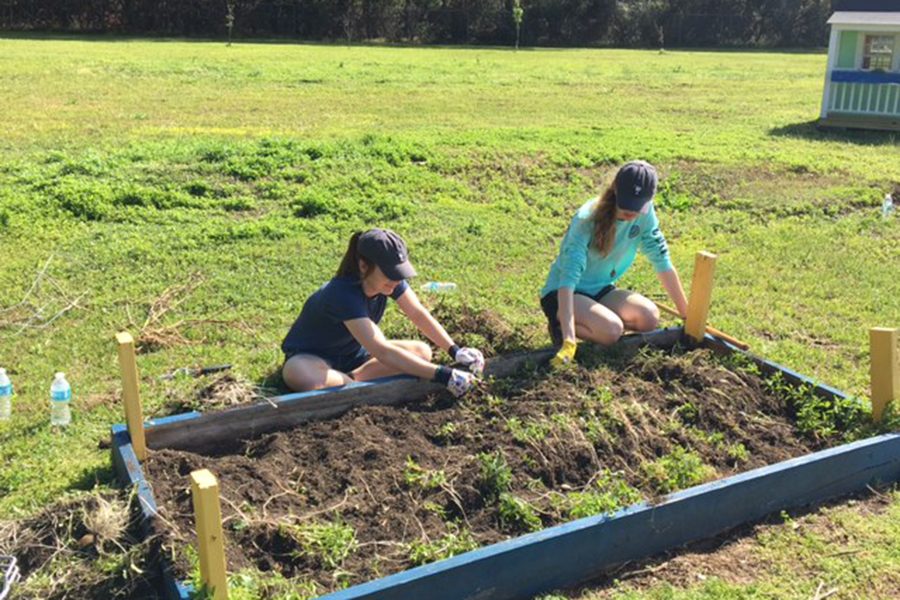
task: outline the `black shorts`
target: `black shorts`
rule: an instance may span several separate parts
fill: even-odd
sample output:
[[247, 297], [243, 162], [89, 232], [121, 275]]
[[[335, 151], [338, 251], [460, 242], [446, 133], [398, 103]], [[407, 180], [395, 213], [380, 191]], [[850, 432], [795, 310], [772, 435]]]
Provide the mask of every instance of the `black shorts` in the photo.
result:
[[[543, 311], [548, 321], [548, 327], [552, 341], [555, 346], [560, 346], [562, 343], [562, 336], [561, 327], [558, 318], [558, 290], [555, 290], [542, 297], [540, 302]], [[573, 292], [576, 294], [588, 297], [598, 302], [606, 295], [615, 289], [615, 285], [610, 284], [601, 289], [600, 291], [593, 295], [578, 291]]]
[[348, 374], [369, 360], [372, 356], [361, 345], [355, 353], [344, 355], [330, 355], [318, 352], [310, 351], [296, 351], [285, 354], [285, 362], [295, 355], [306, 354], [319, 357], [323, 360], [333, 369]]

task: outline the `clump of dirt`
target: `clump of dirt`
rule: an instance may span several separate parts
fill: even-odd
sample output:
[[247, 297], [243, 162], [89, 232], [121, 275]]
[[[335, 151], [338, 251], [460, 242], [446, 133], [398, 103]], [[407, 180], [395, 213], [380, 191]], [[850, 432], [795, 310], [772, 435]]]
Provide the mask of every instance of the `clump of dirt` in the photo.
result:
[[486, 309], [476, 309], [464, 304], [460, 304], [450, 301], [439, 301], [430, 311], [460, 346], [471, 346], [480, 349], [486, 357], [490, 357], [522, 350], [528, 347], [529, 340], [519, 331], [507, 323], [496, 312]]
[[137, 521], [132, 519], [128, 504], [113, 492], [96, 492], [61, 500], [46, 507], [35, 516], [19, 520], [0, 520], [0, 554], [15, 556], [23, 578], [13, 589], [12, 598], [49, 600], [71, 598], [98, 599], [129, 598], [157, 598], [159, 538], [154, 537], [138, 543]]
[[[145, 465], [161, 511], [165, 543], [177, 549], [193, 543], [189, 473], [206, 467], [219, 477], [230, 570], [250, 568], [315, 585], [319, 593], [367, 580], [581, 516], [612, 511], [643, 498], [652, 500], [663, 493], [818, 450], [825, 442], [802, 435], [793, 424], [788, 407], [750, 370], [731, 370], [705, 349], [687, 352], [643, 351], [631, 359], [605, 364], [592, 358], [592, 368], [577, 366], [560, 374], [532, 368], [513, 377], [492, 381], [460, 402], [443, 393], [398, 407], [371, 406], [354, 409], [339, 418], [242, 441], [235, 452], [224, 456], [212, 449], [208, 455], [170, 450], [155, 451]], [[192, 568], [181, 551], [177, 568], [184, 577]]]

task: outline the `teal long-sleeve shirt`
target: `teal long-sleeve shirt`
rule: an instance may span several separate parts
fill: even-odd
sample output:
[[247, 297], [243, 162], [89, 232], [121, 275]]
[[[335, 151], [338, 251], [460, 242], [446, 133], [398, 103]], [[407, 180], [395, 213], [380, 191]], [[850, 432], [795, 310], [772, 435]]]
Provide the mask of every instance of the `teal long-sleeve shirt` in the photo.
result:
[[600, 256], [593, 239], [593, 223], [591, 218], [598, 199], [594, 198], [583, 205], [574, 216], [562, 241], [559, 254], [551, 266], [549, 274], [540, 297], [564, 287], [593, 296], [606, 286], [615, 283], [633, 263], [639, 247], [648, 258], [658, 273], [673, 269], [666, 241], [659, 227], [659, 222], [652, 204], [647, 214], [641, 214], [633, 221], [617, 221], [615, 242], [611, 251], [606, 257]]

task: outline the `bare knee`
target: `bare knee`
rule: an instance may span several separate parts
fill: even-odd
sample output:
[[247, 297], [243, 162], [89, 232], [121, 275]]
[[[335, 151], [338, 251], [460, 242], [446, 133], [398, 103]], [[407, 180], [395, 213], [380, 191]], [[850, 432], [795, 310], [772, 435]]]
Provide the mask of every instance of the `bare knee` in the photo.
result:
[[431, 348], [426, 342], [416, 341], [411, 343], [410, 351], [419, 357], [429, 362], [432, 360], [433, 353]]
[[592, 329], [593, 337], [592, 341], [602, 345], [611, 345], [618, 341], [624, 332], [624, 325], [620, 319], [605, 321], [602, 325], [598, 325], [596, 328]]
[[654, 304], [646, 307], [642, 307], [637, 310], [632, 327], [633, 331], [645, 332], [654, 330], [658, 328], [660, 317], [659, 309]]
[[327, 366], [323, 369], [318, 366], [299, 361], [293, 362], [289, 360], [284, 366], [282, 370], [282, 378], [289, 389], [296, 392], [310, 391], [319, 389], [326, 387], [327, 377]]

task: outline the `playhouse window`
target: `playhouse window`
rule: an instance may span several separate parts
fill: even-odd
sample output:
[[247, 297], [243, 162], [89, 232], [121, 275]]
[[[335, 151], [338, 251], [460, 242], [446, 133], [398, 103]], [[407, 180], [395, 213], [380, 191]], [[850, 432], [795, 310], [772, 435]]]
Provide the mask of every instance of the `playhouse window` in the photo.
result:
[[890, 70], [893, 62], [894, 44], [894, 36], [888, 35], [865, 35], [863, 55], [862, 68], [868, 70]]

